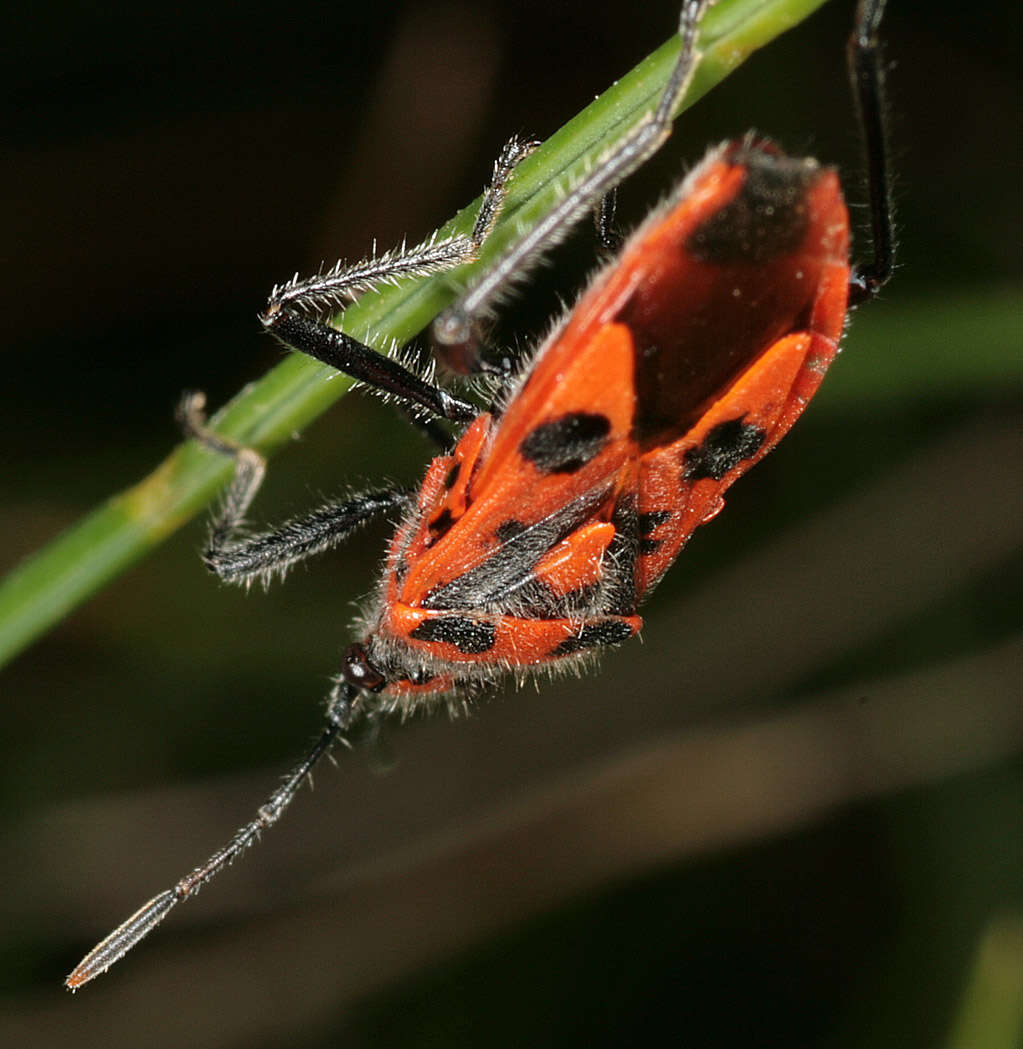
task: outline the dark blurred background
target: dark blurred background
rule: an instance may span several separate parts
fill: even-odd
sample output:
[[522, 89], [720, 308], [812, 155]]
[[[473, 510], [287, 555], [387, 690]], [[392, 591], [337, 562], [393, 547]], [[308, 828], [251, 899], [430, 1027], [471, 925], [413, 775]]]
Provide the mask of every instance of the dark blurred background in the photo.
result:
[[[80, 954], [137, 905], [202, 859], [247, 817], [314, 730], [356, 598], [371, 587], [387, 529], [374, 529], [264, 596], [215, 586], [196, 559], [204, 528], [196, 521], [17, 659], [3, 674], [1, 1034], [3, 1045], [201, 1047], [629, 1045], [667, 1036], [676, 1044], [740, 1047], [1023, 1046], [1023, 539], [1021, 271], [1019, 5], [893, 2], [887, 30], [901, 269], [880, 302], [860, 311], [826, 387], [788, 443], [732, 492], [727, 513], [697, 537], [647, 607], [644, 638], [606, 659], [602, 673], [502, 695], [459, 722], [417, 720], [319, 775], [282, 827], [107, 977], [73, 999], [59, 985]], [[109, 495], [146, 475], [179, 440], [171, 413], [181, 389], [203, 387], [217, 406], [280, 358], [254, 318], [270, 286], [295, 271], [424, 235], [478, 193], [510, 132], [546, 136], [671, 33], [676, 5], [493, 0], [352, 5], [204, 4], [87, 6], [59, 3], [5, 11], [2, 305], [5, 351], [0, 562], [8, 568]], [[851, 201], [864, 201], [841, 52], [853, 5], [837, 0], [749, 63], [684, 117], [667, 149], [623, 190], [624, 220], [634, 221], [710, 143], [753, 127], [842, 168]], [[383, 405], [353, 395], [275, 458], [259, 511], [276, 520], [351, 480], [418, 477], [429, 449]], [[533, 331], [593, 262], [585, 230], [506, 314], [504, 335]]]

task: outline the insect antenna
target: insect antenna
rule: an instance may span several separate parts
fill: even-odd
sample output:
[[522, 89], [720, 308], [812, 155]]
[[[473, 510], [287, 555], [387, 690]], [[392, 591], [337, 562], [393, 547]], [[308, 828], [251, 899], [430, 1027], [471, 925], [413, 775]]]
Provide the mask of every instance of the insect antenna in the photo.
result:
[[348, 731], [361, 713], [355, 702], [360, 692], [348, 683], [340, 683], [331, 691], [324, 728], [315, 743], [258, 810], [254, 818], [203, 863], [178, 881], [175, 886], [160, 893], [146, 903], [88, 953], [66, 979], [65, 986], [73, 992], [103, 973], [159, 925], [176, 905], [188, 899], [239, 856], [258, 839], [262, 831], [276, 823], [294, 798], [302, 784], [319, 762]]

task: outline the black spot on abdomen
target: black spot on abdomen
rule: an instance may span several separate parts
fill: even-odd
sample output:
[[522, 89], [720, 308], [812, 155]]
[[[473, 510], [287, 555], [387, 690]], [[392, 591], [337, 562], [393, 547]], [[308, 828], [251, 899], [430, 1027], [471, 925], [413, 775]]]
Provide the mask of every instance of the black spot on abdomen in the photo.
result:
[[519, 449], [522, 455], [544, 473], [575, 473], [600, 453], [607, 443], [611, 428], [610, 420], [603, 414], [580, 412], [572, 412], [541, 424], [534, 428], [521, 443]]
[[445, 536], [455, 522], [452, 514], [450, 508], [445, 508], [434, 520], [429, 523], [428, 528], [431, 546]]
[[744, 461], [753, 458], [761, 448], [767, 436], [766, 431], [751, 424], [746, 424], [741, 417], [717, 425], [709, 431], [701, 444], [685, 452], [682, 476], [685, 481], [697, 481], [705, 479], [721, 480], [735, 467]]
[[578, 635], [565, 639], [552, 651], [551, 656], [563, 656], [590, 649], [623, 643], [632, 636], [633, 630], [630, 625], [620, 620], [610, 619], [584, 625]]
[[648, 556], [656, 552], [662, 545], [662, 540], [651, 538], [653, 532], [672, 517], [672, 513], [668, 511], [654, 511], [643, 513], [638, 515], [639, 551], [641, 555]]
[[606, 613], [621, 615], [631, 615], [636, 609], [637, 599], [635, 571], [639, 550], [638, 517], [635, 494], [624, 492], [615, 506], [611, 522], [614, 526], [615, 533], [607, 549], [602, 568], [604, 577], [603, 596], [600, 610]]
[[495, 536], [499, 543], [504, 544], [520, 535], [527, 530], [527, 525], [520, 521], [515, 519], [508, 519], [498, 526], [495, 532]]
[[662, 510], [638, 514], [638, 528], [641, 536], [648, 536], [659, 527], [670, 519], [672, 515], [671, 511]]
[[479, 654], [490, 650], [496, 642], [496, 628], [493, 623], [471, 619], [460, 616], [446, 616], [426, 619], [408, 635], [415, 640], [430, 642], [441, 642], [451, 644], [466, 654]]

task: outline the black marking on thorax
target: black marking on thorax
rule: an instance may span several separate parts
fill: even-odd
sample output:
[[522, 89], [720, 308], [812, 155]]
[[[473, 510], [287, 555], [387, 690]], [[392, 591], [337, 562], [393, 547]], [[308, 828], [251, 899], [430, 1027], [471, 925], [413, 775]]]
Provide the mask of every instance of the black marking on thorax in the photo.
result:
[[802, 245], [808, 226], [807, 191], [820, 174], [819, 166], [815, 162], [751, 148], [732, 156], [732, 163], [745, 168], [745, 177], [741, 187], [732, 200], [716, 211], [691, 233], [686, 243], [686, 250], [699, 261], [719, 265], [748, 264], [761, 265], [796, 250]]

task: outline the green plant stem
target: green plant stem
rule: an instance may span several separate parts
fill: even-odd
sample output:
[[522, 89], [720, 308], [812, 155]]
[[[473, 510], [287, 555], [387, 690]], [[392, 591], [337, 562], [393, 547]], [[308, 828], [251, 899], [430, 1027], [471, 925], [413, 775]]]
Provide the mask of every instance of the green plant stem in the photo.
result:
[[[108, 581], [155, 546], [209, 502], [229, 477], [232, 464], [186, 441], [145, 479], [105, 502], [41, 551], [24, 561], [0, 585], [0, 666]], [[520, 230], [531, 225], [554, 204], [560, 188], [654, 105], [679, 47], [674, 38], [642, 62], [548, 140], [516, 170], [503, 216], [476, 266], [486, 266]], [[242, 390], [211, 421], [219, 432], [268, 454], [344, 395], [352, 383], [348, 378], [303, 356], [291, 354], [261, 379]], [[701, 33], [702, 60], [680, 111], [692, 104], [759, 48], [821, 6], [824, 0], [723, 0], [707, 14]], [[450, 274], [409, 281], [366, 295], [344, 312], [343, 328], [378, 347], [405, 342], [422, 330], [453, 298], [455, 285]], [[473, 201], [440, 230], [441, 236], [470, 229], [479, 201]], [[467, 278], [472, 266], [456, 276]]]

